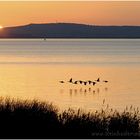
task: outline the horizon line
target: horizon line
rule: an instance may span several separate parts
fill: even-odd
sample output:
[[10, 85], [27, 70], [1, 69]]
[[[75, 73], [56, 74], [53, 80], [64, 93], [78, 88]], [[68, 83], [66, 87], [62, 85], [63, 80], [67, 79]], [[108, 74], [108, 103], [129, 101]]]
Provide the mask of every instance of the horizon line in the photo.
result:
[[119, 26], [117, 27], [126, 26], [140, 26], [140, 25], [131, 25], [127, 24], [119, 25], [110, 24], [106, 25], [96, 24], [89, 24], [85, 23], [73, 22], [47, 22], [49, 23], [45, 22], [47, 23], [41, 22], [43, 23], [37, 22], [39, 23], [35, 22], [37, 23], [30, 23], [18, 25], [4, 26], [2, 27], [5, 28], [15, 27], [24, 26], [36, 24], [75, 24], [79, 25], [77, 24], [81, 25], [94, 26]]
[[[75, 2], [79, 1], [77, 2], [83, 1], [87, 1], [85, 2], [90, 1], [104, 1], [108, 2], [108, 0], [4, 0], [4, 1], [12, 2], [16, 1], [23, 2], [32, 2], [37, 1], [41, 2], [48, 1], [57, 1], [55, 2], [59, 1], [57, 2], [62, 1], [66, 2], [73, 1], [77, 1]], [[140, 1], [140, 0], [134, 0], [136, 1], [128, 0], [109, 0], [110, 1], [114, 1], [112, 2], [119, 1], [126, 2], [131, 1], [129, 2], [133, 1], [131, 2], [139, 1]], [[1, 0], [0, 1], [1, 2], [3, 2], [3, 0]]]

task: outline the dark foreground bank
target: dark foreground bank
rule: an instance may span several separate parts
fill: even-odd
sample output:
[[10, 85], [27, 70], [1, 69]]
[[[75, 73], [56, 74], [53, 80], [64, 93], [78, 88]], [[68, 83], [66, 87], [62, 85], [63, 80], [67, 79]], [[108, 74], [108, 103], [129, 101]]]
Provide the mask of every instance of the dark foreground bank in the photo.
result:
[[29, 101], [13, 100], [8, 98], [6, 99], [1, 98], [0, 101], [0, 138], [106, 138], [140, 138], [140, 128], [139, 126], [140, 120], [139, 112], [138, 108], [132, 108], [134, 107], [127, 108], [121, 113], [111, 109], [107, 108], [103, 110], [97, 111], [93, 113], [85, 113], [80, 110], [75, 111], [71, 109], [59, 113], [57, 108], [51, 104], [46, 103], [33, 100], [34, 101]]

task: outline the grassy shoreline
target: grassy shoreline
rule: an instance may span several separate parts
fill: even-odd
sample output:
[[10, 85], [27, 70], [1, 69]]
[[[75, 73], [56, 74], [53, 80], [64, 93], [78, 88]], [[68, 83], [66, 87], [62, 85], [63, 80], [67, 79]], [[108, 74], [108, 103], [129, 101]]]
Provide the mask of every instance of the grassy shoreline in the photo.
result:
[[28, 101], [30, 100], [19, 100], [8, 98], [0, 98], [0, 138], [105, 138], [103, 137], [112, 138], [119, 138], [117, 137], [126, 138], [140, 138], [140, 120], [139, 109], [131, 106], [130, 108], [125, 108], [123, 112], [119, 112], [115, 110], [107, 108], [99, 110], [100, 111], [86, 113], [80, 109], [76, 110], [70, 109], [60, 112], [57, 107], [49, 103], [44, 102], [40, 102], [36, 100]]

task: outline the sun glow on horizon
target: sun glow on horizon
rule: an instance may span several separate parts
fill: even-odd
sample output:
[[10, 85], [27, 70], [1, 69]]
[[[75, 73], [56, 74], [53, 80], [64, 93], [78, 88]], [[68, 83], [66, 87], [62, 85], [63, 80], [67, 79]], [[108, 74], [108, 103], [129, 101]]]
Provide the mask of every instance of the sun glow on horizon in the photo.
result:
[[0, 29], [3, 29], [3, 26], [0, 25]]

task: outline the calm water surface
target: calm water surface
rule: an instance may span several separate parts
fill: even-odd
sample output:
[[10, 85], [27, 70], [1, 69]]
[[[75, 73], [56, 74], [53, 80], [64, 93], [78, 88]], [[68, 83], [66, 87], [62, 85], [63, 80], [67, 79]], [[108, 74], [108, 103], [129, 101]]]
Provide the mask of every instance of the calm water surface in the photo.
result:
[[[0, 96], [8, 96], [16, 98], [29, 99], [37, 99], [52, 102], [60, 108], [65, 109], [70, 107], [77, 108], [82, 108], [88, 110], [92, 110], [101, 108], [103, 100], [105, 99], [105, 103], [114, 108], [121, 110], [128, 106], [133, 105], [140, 108], [140, 39], [131, 40], [115, 39], [117, 40], [109, 39], [91, 39], [93, 40], [85, 39], [82, 40], [78, 39], [49, 39], [45, 41], [42, 39], [1, 39], [0, 42]], [[96, 80], [99, 76], [101, 81], [96, 86], [89, 85], [71, 84], [67, 82], [71, 77], [74, 80]], [[66, 82], [63, 84], [59, 83], [60, 79]], [[110, 81], [107, 83], [101, 82], [104, 80]]]

